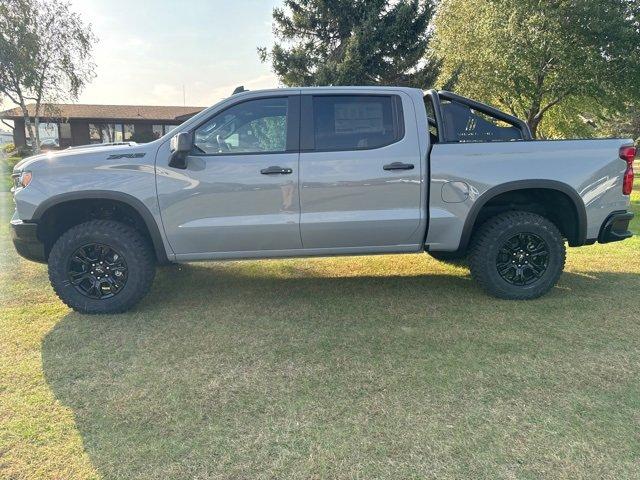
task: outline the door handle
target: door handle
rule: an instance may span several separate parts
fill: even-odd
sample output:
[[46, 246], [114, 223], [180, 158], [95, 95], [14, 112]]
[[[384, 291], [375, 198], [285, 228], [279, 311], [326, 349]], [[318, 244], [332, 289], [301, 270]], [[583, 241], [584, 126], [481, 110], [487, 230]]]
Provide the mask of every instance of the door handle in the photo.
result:
[[294, 171], [290, 168], [285, 168], [278, 166], [271, 166], [267, 168], [265, 168], [260, 170], [260, 173], [264, 175], [283, 174], [290, 174]]
[[409, 170], [414, 169], [414, 165], [400, 162], [394, 162], [390, 164], [388, 164], [383, 166], [383, 169], [387, 171], [396, 170]]

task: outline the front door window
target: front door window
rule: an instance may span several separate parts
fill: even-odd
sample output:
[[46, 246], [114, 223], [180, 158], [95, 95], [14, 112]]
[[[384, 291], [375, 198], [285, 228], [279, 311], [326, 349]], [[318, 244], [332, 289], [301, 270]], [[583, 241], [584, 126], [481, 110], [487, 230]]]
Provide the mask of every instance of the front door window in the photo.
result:
[[212, 118], [206, 123], [196, 130], [194, 143], [196, 152], [200, 154], [219, 155], [273, 153], [286, 151], [288, 98], [268, 98], [244, 102], [229, 108]]

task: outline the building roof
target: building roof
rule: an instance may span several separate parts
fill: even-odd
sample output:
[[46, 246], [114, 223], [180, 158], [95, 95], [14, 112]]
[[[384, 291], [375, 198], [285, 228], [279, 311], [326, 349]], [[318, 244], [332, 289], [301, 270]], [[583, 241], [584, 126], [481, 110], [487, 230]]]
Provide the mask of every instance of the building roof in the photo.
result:
[[[150, 106], [116, 105], [68, 104], [47, 104], [41, 106], [41, 118], [84, 119], [131, 120], [183, 121], [188, 118], [203, 110], [206, 107], [184, 106]], [[0, 118], [11, 120], [23, 118], [21, 108], [17, 107], [0, 113]], [[35, 103], [27, 106], [30, 116], [35, 115]]]

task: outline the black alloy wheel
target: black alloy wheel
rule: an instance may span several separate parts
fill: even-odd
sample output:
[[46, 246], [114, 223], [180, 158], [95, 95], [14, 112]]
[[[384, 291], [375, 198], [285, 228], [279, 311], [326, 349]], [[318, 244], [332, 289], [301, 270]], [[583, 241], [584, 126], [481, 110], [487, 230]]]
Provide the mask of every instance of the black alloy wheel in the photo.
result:
[[541, 278], [547, 270], [549, 259], [549, 247], [545, 241], [539, 236], [532, 233], [523, 232], [515, 235], [506, 240], [500, 249], [496, 259], [496, 266], [499, 274], [507, 283], [517, 286], [524, 286], [532, 284]]
[[128, 269], [125, 259], [120, 253], [110, 246], [97, 243], [89, 243], [77, 249], [70, 257], [68, 268], [68, 279], [77, 291], [87, 297], [100, 300], [110, 298], [118, 294], [126, 285], [128, 274]]
[[524, 300], [537, 298], [551, 290], [558, 281], [563, 270], [566, 257], [565, 241], [557, 226], [547, 218], [531, 212], [517, 211], [509, 211], [497, 215], [487, 220], [474, 232], [469, 255], [469, 266], [472, 275], [487, 292], [499, 298], [515, 300]]
[[112, 220], [90, 220], [70, 228], [57, 239], [51, 248], [48, 259], [50, 282], [57, 295], [64, 303], [78, 312], [90, 314], [108, 314], [126, 312], [143, 298], [150, 289], [155, 273], [155, 258], [151, 242], [132, 226]]

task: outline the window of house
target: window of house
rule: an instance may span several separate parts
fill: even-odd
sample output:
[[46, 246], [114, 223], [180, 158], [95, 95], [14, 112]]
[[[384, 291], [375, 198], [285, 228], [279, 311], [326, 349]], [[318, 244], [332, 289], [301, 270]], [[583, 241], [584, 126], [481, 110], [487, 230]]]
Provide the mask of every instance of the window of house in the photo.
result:
[[[57, 148], [59, 145], [59, 138], [58, 124], [53, 122], [39, 122], [38, 126], [38, 130], [41, 148]], [[31, 146], [31, 142], [27, 126], [25, 124], [25, 137], [27, 146]], [[35, 136], [35, 122], [30, 123], [31, 124]]]
[[114, 143], [123, 142], [125, 139], [125, 130], [131, 135], [133, 134], [133, 125], [125, 125], [117, 123], [89, 123], [89, 131], [90, 143], [94, 144], [103, 143]]
[[288, 99], [284, 97], [252, 100], [235, 105], [216, 115], [196, 130], [194, 143], [195, 147], [200, 153], [213, 154], [259, 153], [280, 152], [286, 152]]
[[101, 136], [101, 126], [98, 124], [90, 123], [88, 124], [89, 128], [89, 139], [91, 144], [93, 144], [102, 143]]
[[123, 124], [106, 123], [104, 124], [100, 124], [101, 139], [101, 143], [117, 143], [123, 141]]
[[315, 150], [353, 150], [378, 148], [392, 143], [400, 139], [403, 133], [401, 127], [402, 119], [399, 113], [399, 103], [395, 102], [392, 96], [366, 96], [314, 96], [313, 101], [313, 111], [315, 146]]
[[152, 126], [152, 131], [154, 139], [158, 139], [164, 135], [163, 129], [163, 125], [155, 124], [153, 125]]
[[123, 137], [124, 141], [132, 141], [135, 131], [134, 125], [132, 124], [124, 124], [123, 129]]
[[121, 124], [113, 124], [113, 130], [114, 134], [113, 139], [114, 142], [123, 142], [123, 125]]
[[164, 134], [166, 134], [170, 132], [178, 126], [179, 125], [164, 125]]
[[72, 136], [71, 135], [71, 127], [69, 123], [60, 123], [59, 126], [59, 136], [60, 140], [71, 140]]
[[105, 124], [101, 124], [100, 129], [101, 127], [101, 142], [104, 143], [110, 143], [114, 142], [113, 135], [114, 137], [113, 126], [114, 125]]
[[101, 125], [102, 143], [115, 143], [123, 141], [123, 137], [122, 124], [117, 124], [110, 123]]
[[445, 137], [448, 142], [476, 142], [509, 141], [524, 140], [522, 129], [514, 124], [492, 116], [479, 110], [475, 110], [468, 106], [455, 101], [441, 100], [441, 108]]

